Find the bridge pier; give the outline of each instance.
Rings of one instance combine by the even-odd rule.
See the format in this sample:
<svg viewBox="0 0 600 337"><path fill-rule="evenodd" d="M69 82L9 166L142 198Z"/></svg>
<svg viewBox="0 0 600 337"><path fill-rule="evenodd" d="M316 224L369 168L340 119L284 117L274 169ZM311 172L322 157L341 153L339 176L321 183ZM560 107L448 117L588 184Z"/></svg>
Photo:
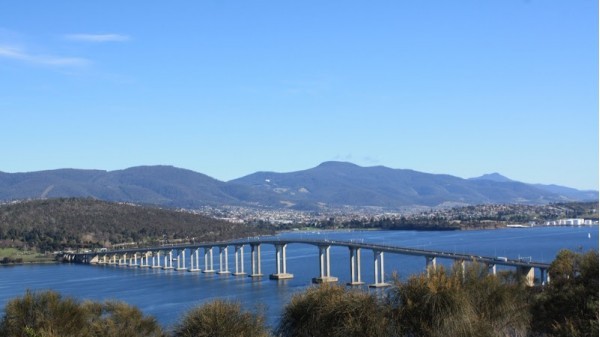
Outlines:
<svg viewBox="0 0 600 337"><path fill-rule="evenodd" d="M374 283L369 285L370 288L375 288L386 287L390 284L385 283L384 276L385 276L384 269L384 255L382 251L373 251L374 255Z"/></svg>
<svg viewBox="0 0 600 337"><path fill-rule="evenodd" d="M363 285L365 283L361 281L361 249L357 247L349 247L350 255L350 264L351 282L348 283L348 285L353 286Z"/></svg>
<svg viewBox="0 0 600 337"><path fill-rule="evenodd" d="M161 267L160 264L160 249L158 252L157 250L155 254L153 251L152 258L153 258L152 267L150 267L156 269Z"/></svg>
<svg viewBox="0 0 600 337"><path fill-rule="evenodd" d="M163 269L167 270L168 269L174 269L172 261L173 261L173 250L170 250L168 254L165 254L164 260L164 264Z"/></svg>
<svg viewBox="0 0 600 337"><path fill-rule="evenodd" d="M285 279L289 279L293 278L293 274L287 273L286 258L286 248L287 244L275 244L276 252L276 260L275 258L276 266L276 273L269 275L270 279L278 280Z"/></svg>
<svg viewBox="0 0 600 337"><path fill-rule="evenodd" d="M545 268L539 268L540 270L540 281L542 285L548 285L550 282L550 276L548 270Z"/></svg>
<svg viewBox="0 0 600 337"><path fill-rule="evenodd" d="M231 273L228 268L228 246L220 246L219 249L219 270L218 274L229 274Z"/></svg>
<svg viewBox="0 0 600 337"><path fill-rule="evenodd" d="M189 272L199 272L201 271L200 267L200 263L199 252L200 248L196 248L194 252L193 253L190 249L190 267Z"/></svg>
<svg viewBox="0 0 600 337"><path fill-rule="evenodd" d="M488 273L494 276L496 276L497 271L497 267L495 263L487 263Z"/></svg>
<svg viewBox="0 0 600 337"><path fill-rule="evenodd" d="M149 257L151 253L149 250L142 255L139 267L142 268L149 268L150 266L149 261Z"/></svg>
<svg viewBox="0 0 600 337"><path fill-rule="evenodd" d="M137 262L138 256L138 254L134 252L133 257L130 257L129 264L130 267L133 267L138 266L138 260Z"/></svg>
<svg viewBox="0 0 600 337"><path fill-rule="evenodd" d="M522 278L525 285L529 286L533 286L534 284L535 276L535 272L533 267L525 266L517 266L517 275L521 278Z"/></svg>
<svg viewBox="0 0 600 337"><path fill-rule="evenodd" d="M187 270L185 265L186 265L185 257L185 253L186 249L183 249L178 252L177 262L177 266L176 270L179 271L183 271Z"/></svg>
<svg viewBox="0 0 600 337"><path fill-rule="evenodd" d="M119 266L126 266L127 264L127 255L128 254L124 253L119 260Z"/></svg>
<svg viewBox="0 0 600 337"><path fill-rule="evenodd" d="M426 268L427 276L429 276L431 270L435 271L436 269L436 257L432 256L425 256L426 260Z"/></svg>
<svg viewBox="0 0 600 337"><path fill-rule="evenodd" d="M330 246L328 245L326 246L319 246L319 258L320 276L312 279L312 282L316 284L333 282L337 282L339 278L331 276L330 269Z"/></svg>
<svg viewBox="0 0 600 337"><path fill-rule="evenodd" d="M206 273L213 273L215 272L214 268L213 247L205 247L204 249L204 253L205 267L203 272Z"/></svg>
<svg viewBox="0 0 600 337"><path fill-rule="evenodd" d="M232 274L236 276L242 276L247 274L244 271L244 256L243 245L235 245L235 272Z"/></svg>
<svg viewBox="0 0 600 337"><path fill-rule="evenodd" d="M251 252L251 272L250 277L259 277L263 276L261 269L261 261L260 244L250 244Z"/></svg>

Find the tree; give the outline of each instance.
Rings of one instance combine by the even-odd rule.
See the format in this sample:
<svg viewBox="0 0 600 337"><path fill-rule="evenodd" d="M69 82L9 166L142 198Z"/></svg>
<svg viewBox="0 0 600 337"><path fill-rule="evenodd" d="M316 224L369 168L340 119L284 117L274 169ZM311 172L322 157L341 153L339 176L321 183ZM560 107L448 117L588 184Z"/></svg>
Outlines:
<svg viewBox="0 0 600 337"><path fill-rule="evenodd" d="M599 283L598 252L592 251L583 254L579 254L568 250L561 250L549 268L550 284L544 288L536 298L533 310L534 318L534 330L538 333L553 336L598 336L599 297L598 290Z"/></svg>
<svg viewBox="0 0 600 337"><path fill-rule="evenodd" d="M188 312L175 327L173 336L178 337L265 337L270 336L265 325L263 316L244 311L239 303L228 302L220 300L217 300L192 309Z"/></svg>

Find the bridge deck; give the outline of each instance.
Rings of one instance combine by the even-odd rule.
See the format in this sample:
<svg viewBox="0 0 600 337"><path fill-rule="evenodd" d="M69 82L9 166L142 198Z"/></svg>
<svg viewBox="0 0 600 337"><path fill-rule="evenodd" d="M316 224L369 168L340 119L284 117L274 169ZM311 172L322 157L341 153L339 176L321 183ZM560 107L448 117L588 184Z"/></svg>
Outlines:
<svg viewBox="0 0 600 337"><path fill-rule="evenodd" d="M335 246L351 248L358 248L395 254L417 256L441 258L456 260L473 261L489 264L520 267L529 267L547 269L551 265L547 263L514 259L501 259L497 257L492 257L468 254L464 254L432 250L428 250L395 246L351 241L345 241L321 239L292 239L270 238L266 238L252 238L241 240L236 240L206 243L200 243L181 245L163 245L159 246L116 250L101 252L74 254L79 256L88 255L102 255L129 254L161 251L191 249L245 245L271 244L272 245L295 244L305 244L317 246Z"/></svg>

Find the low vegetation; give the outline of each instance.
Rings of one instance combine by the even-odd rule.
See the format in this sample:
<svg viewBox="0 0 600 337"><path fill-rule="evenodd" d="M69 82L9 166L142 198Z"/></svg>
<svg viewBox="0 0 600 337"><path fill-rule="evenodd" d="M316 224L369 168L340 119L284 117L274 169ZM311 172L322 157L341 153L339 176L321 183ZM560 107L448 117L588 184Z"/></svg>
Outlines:
<svg viewBox="0 0 600 337"><path fill-rule="evenodd" d="M53 254L42 254L34 250L23 250L15 248L0 248L0 264L3 265L11 264L32 263L47 263L55 261Z"/></svg>
<svg viewBox="0 0 600 337"><path fill-rule="evenodd" d="M412 276L404 282L397 279L387 293L365 292L336 285L323 285L311 288L294 296L282 312L280 322L272 334L266 326L263 315L246 311L238 304L219 300L202 305L187 312L171 332L165 332L152 317L145 316L138 309L119 302L79 302L51 291L41 292L28 292L22 297L11 300L6 306L0 322L0 337L109 336L137 337L142 336L155 337L162 336L185 337L199 336L224 337L252 336L307 337L333 336L348 337L409 337L464 336L482 337L507 336L519 337L598 336L598 253L594 251L586 253L561 251L550 267L551 282L549 286L534 288L527 287L511 275L489 276L486 267L477 264L455 265L450 271L439 268L426 274Z"/></svg>

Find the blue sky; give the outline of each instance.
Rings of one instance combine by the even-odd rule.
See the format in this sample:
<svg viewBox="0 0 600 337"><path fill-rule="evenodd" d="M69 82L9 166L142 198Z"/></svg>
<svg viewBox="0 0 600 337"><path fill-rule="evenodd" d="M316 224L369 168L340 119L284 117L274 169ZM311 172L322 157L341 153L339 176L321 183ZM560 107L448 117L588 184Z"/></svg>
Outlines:
<svg viewBox="0 0 600 337"><path fill-rule="evenodd" d="M3 1L0 7L0 172L22 172L69 167L114 170L139 165L165 164L186 168L226 181L259 170L285 172L310 168L328 160L350 161L362 166L380 165L469 178L494 171L523 182L559 184L578 188L598 189L598 3L590 0L392 1Z"/></svg>

